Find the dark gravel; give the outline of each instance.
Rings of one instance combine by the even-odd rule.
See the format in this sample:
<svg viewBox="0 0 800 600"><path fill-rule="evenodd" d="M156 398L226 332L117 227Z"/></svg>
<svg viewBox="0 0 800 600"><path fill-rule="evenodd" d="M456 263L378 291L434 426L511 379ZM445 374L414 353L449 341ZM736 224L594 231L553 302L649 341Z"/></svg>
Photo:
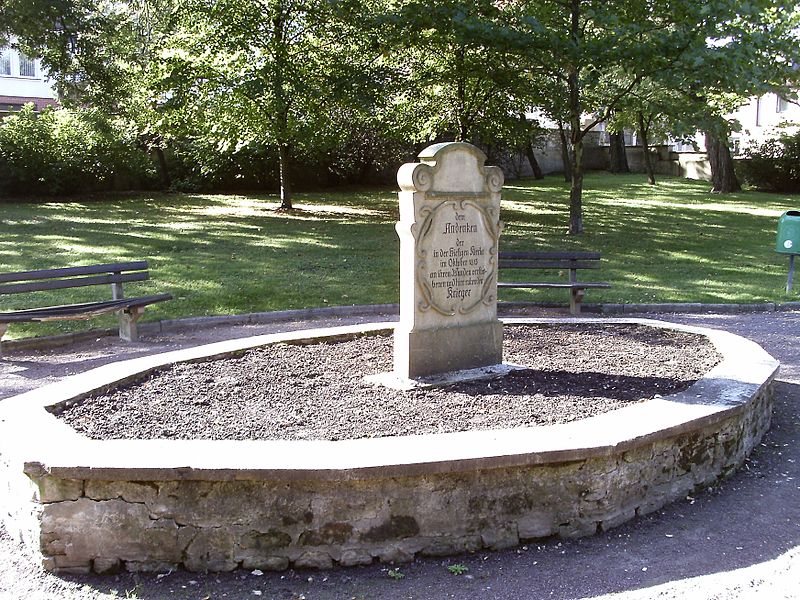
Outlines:
<svg viewBox="0 0 800 600"><path fill-rule="evenodd" d="M117 391L88 399L59 416L79 431L94 439L321 439L332 440L555 424L586 418L658 395L667 395L687 388L719 361L719 355L703 336L632 325L561 325L505 328L504 360L530 367L497 379L401 392L363 382L364 376L392 369L392 337L363 337L343 342L307 345L274 345L250 351L242 357L176 365Z"/></svg>

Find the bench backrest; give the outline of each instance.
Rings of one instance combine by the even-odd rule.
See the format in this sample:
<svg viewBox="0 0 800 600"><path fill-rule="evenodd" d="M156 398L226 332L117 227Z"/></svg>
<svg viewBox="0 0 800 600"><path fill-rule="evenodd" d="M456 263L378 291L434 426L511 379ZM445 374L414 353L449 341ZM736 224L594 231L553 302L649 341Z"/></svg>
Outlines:
<svg viewBox="0 0 800 600"><path fill-rule="evenodd" d="M567 269L571 270L578 269L596 269L600 268L601 253L597 252L513 252L500 251L499 256L499 268L518 269L556 269L560 270Z"/></svg>
<svg viewBox="0 0 800 600"><path fill-rule="evenodd" d="M10 273L0 273L0 294L9 294L60 289L108 284L119 284L131 281L143 281L149 279L148 265L147 261L133 261L135 262L116 263L78 267L72 267Z"/></svg>

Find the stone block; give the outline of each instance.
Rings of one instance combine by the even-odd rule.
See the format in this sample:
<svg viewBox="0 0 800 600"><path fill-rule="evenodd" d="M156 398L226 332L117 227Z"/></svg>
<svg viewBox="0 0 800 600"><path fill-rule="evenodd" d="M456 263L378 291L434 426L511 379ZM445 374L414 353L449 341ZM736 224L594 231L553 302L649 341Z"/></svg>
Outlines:
<svg viewBox="0 0 800 600"><path fill-rule="evenodd" d="M158 495L158 484L154 482L112 481L87 480L85 484L84 495L94 500L106 500L121 499L130 503L143 503L152 504L156 499Z"/></svg>
<svg viewBox="0 0 800 600"><path fill-rule="evenodd" d="M77 500L83 495L84 481L75 479L62 479L46 475L34 479L38 489L38 498L40 502L44 504L57 502Z"/></svg>
<svg viewBox="0 0 800 600"><path fill-rule="evenodd" d="M483 547L487 547L493 550L499 550L517 546L519 543L519 536L516 525L511 524L506 524L484 531L481 535L481 540Z"/></svg>
<svg viewBox="0 0 800 600"><path fill-rule="evenodd" d="M43 507L41 522L42 534L48 536L49 544L63 543L66 558L76 561L89 561L96 558L134 560L172 560L181 553L178 543L178 529L174 522L167 520L152 521L145 505L127 503L121 500L93 501L87 498L81 498L75 501L49 504Z"/></svg>
<svg viewBox="0 0 800 600"><path fill-rule="evenodd" d="M537 512L528 514L517 520L517 530L520 539L525 540L548 537L554 535L558 529L555 515L548 512Z"/></svg>
<svg viewBox="0 0 800 600"><path fill-rule="evenodd" d="M286 532L280 530L272 529L266 532L252 531L248 531L240 537L238 545L242 555L270 555L277 549L284 548L290 545L292 541L292 537Z"/></svg>
<svg viewBox="0 0 800 600"><path fill-rule="evenodd" d="M126 561L125 566L126 570L132 572L161 573L166 573L178 570L179 566L178 563L163 561Z"/></svg>
<svg viewBox="0 0 800 600"><path fill-rule="evenodd" d="M61 555L53 557L56 572L64 574L86 574L91 572L92 560L84 557L73 557Z"/></svg>
<svg viewBox="0 0 800 600"><path fill-rule="evenodd" d="M117 573L121 567L121 561L116 558L95 558L93 561L93 565L92 569L95 573L103 575Z"/></svg>
<svg viewBox="0 0 800 600"><path fill-rule="evenodd" d="M244 569L250 570L257 569L268 571L282 571L288 569L290 561L286 556L265 556L263 557L251 557L243 559L241 566Z"/></svg>
<svg viewBox="0 0 800 600"><path fill-rule="evenodd" d="M443 536L436 538L429 539L426 545L421 549L420 553L425 556L432 556L436 557L453 555L476 550L482 547L482 539L480 535L474 535L470 536L461 536L457 537L451 536Z"/></svg>
<svg viewBox="0 0 800 600"><path fill-rule="evenodd" d="M395 331L394 373L401 379L412 379L502 363L502 325L497 319L497 257L500 231L499 212L503 175L498 167L484 167L486 157L477 147L464 143L445 143L430 146L418 154L421 162L404 164L398 172L400 216L396 228L400 241L400 321Z"/></svg>
<svg viewBox="0 0 800 600"><path fill-rule="evenodd" d="M294 567L297 568L320 569L330 569L333 565L333 561L329 553L319 551L306 551L297 558L294 562Z"/></svg>
<svg viewBox="0 0 800 600"><path fill-rule="evenodd" d="M317 530L306 530L299 536L299 546L318 546L341 545L349 541L353 536L353 527L350 523L334 522L326 523Z"/></svg>
<svg viewBox="0 0 800 600"><path fill-rule="evenodd" d="M368 552L363 550L349 549L342 552L339 562L342 566L346 566L368 565L373 563L373 556Z"/></svg>
<svg viewBox="0 0 800 600"><path fill-rule="evenodd" d="M402 564L414 561L414 554L407 551L398 545L393 545L391 546L382 546L380 551L378 553L379 560L383 563L394 564Z"/></svg>
<svg viewBox="0 0 800 600"><path fill-rule="evenodd" d="M185 552L184 566L190 571L230 571L238 567L238 562L234 557L234 537L230 530L223 528L213 528L211 529L200 529L190 543Z"/></svg>
<svg viewBox="0 0 800 600"><path fill-rule="evenodd" d="M402 374L407 371L413 379L438 374L500 364L502 360L502 324L498 322L468 325L462 325L410 331L404 334L398 327L396 331L395 352L395 372Z"/></svg>

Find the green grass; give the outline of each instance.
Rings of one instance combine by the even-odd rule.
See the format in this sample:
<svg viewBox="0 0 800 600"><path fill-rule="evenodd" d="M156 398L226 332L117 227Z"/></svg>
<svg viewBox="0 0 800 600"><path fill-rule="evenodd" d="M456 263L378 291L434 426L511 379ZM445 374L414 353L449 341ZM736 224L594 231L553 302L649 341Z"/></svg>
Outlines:
<svg viewBox="0 0 800 600"><path fill-rule="evenodd" d="M277 212L277 197L250 195L145 195L80 201L0 204L0 272L143 259L149 259L152 281L126 286L128 296L170 291L176 300L147 308L144 320L340 305L398 302L398 240L393 228L397 217L397 195L390 190L352 190L295 195L296 213ZM777 218L784 210L798 206L798 197L750 192L723 196L708 194L709 184L664 177L656 187L648 186L641 175L615 176L600 173L587 175L584 202L585 235L567 236L567 187L558 176L539 181L509 182L504 189L501 219L506 223L501 239L502 249L581 249L602 251L605 259L602 270L587 275L614 284L610 290L588 290L587 302L715 302L730 303L797 300L797 295L784 293L787 259L773 251ZM95 299L106 291L96 289L61 290L53 294L0 296L0 310ZM8 338L50 334L89 327L85 323L55 322L46 324L16 324L9 327ZM500 299L568 302L564 292L507 290ZM92 327L114 326L113 316L92 321Z"/></svg>

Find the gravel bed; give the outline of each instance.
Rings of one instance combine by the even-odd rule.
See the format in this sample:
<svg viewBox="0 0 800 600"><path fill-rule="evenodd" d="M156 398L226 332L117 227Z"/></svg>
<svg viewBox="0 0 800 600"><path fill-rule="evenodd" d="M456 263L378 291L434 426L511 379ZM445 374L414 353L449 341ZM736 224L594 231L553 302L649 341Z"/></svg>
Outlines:
<svg viewBox="0 0 800 600"><path fill-rule="evenodd" d="M302 345L277 344L249 351L241 357L175 365L112 392L92 397L58 414L72 427L93 439L234 439L333 440L556 424L594 416L635 402L684 390L721 360L711 344L703 336L636 325L576 325L505 326L504 360L529 367L500 378L436 388L397 391L363 382L364 376L392 370L392 337L366 336L343 342Z"/></svg>

